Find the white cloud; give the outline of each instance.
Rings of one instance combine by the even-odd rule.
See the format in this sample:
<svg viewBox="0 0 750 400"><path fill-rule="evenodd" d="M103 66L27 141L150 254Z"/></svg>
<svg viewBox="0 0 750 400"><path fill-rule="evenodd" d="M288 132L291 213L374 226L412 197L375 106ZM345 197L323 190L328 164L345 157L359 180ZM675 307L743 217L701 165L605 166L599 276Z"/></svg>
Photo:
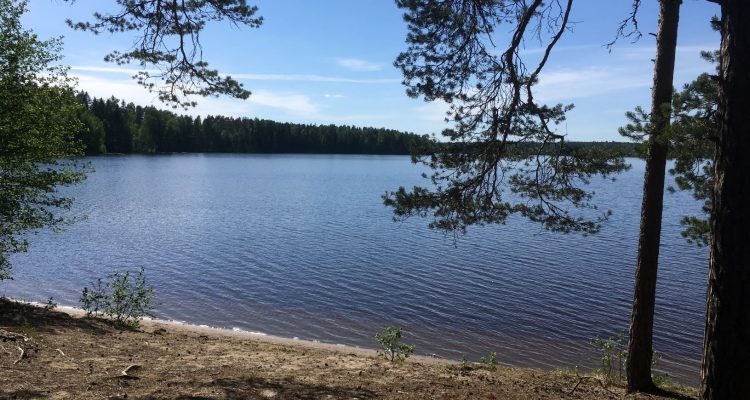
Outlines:
<svg viewBox="0 0 750 400"><path fill-rule="evenodd" d="M415 115L422 120L431 122L444 124L447 113L450 109L450 105L444 101L440 100L436 100L429 102L427 102L413 109Z"/></svg>
<svg viewBox="0 0 750 400"><path fill-rule="evenodd" d="M578 98L595 96L625 90L640 88L647 88L651 86L651 72L646 64L646 68L638 69L590 67L578 69L567 69L544 72L540 75L540 79L535 91L535 99L542 101L570 101Z"/></svg>
<svg viewBox="0 0 750 400"><path fill-rule="evenodd" d="M389 78L359 79L316 75L310 74L249 74L240 73L236 74L227 74L236 79L245 80L274 81L297 81L320 82L343 83L372 84L383 84L400 83L399 79Z"/></svg>
<svg viewBox="0 0 750 400"><path fill-rule="evenodd" d="M177 110L178 113L185 113L193 115L220 115L238 117L258 114L258 107L268 107L284 113L291 116L307 118L318 114L318 107L307 95L296 93L285 93L262 90L257 90L245 101L223 97L219 98L202 98L196 97L197 106L186 110ZM99 76L84 74L73 74L78 80L78 88L86 91L94 97L107 98L113 96L126 101L141 105L154 105L161 108L164 107L158 103L157 95L148 91L131 79L110 79Z"/></svg>
<svg viewBox="0 0 750 400"><path fill-rule="evenodd" d="M341 94L324 94L323 96L327 98L345 98L345 96Z"/></svg>
<svg viewBox="0 0 750 400"><path fill-rule="evenodd" d="M383 69L381 65L370 62L365 60L354 58L337 58L336 61L341 67L354 71L365 72L379 71Z"/></svg>
<svg viewBox="0 0 750 400"><path fill-rule="evenodd" d="M656 47L652 45L646 46L633 46L620 49L616 47L612 49L612 54L619 55L624 59L630 61L638 60L639 61L648 61L654 58L656 53ZM701 61L699 62L707 63L700 58L700 52L718 49L721 43L717 42L712 44L696 45L677 46L676 50L678 63L679 65L682 60L692 60L692 62Z"/></svg>
<svg viewBox="0 0 750 400"><path fill-rule="evenodd" d="M332 123L337 124L350 124L360 126L372 126L376 127L383 126L384 123L389 122L393 119L394 115L382 114L323 114L315 116L318 123L328 124Z"/></svg>
<svg viewBox="0 0 750 400"><path fill-rule="evenodd" d="M307 117L317 114L318 108L311 100L308 96L299 94L283 94L266 91L254 91L247 101L252 103L279 109L283 110L291 114Z"/></svg>
<svg viewBox="0 0 750 400"><path fill-rule="evenodd" d="M72 74L78 81L78 88L87 91L92 97L107 98L115 96L119 99L138 104L147 105L152 103L157 100L157 95L148 91L129 78L119 79L109 79L93 75L72 73Z"/></svg>
<svg viewBox="0 0 750 400"><path fill-rule="evenodd" d="M87 66L72 66L69 68L73 71L98 72L109 73L126 74L131 76L137 73L142 70L132 68L114 67ZM157 70L148 69L144 71L151 73L157 73Z"/></svg>
<svg viewBox="0 0 750 400"><path fill-rule="evenodd" d="M605 47L603 45L595 44L586 44L584 45L577 45L559 46L555 46L552 51L555 54L563 52L584 51L588 51L593 50L599 48L603 49ZM518 52L522 55L541 54L546 51L546 47L534 47L532 48L523 48Z"/></svg>
<svg viewBox="0 0 750 400"><path fill-rule="evenodd" d="M328 76L312 74L262 74L240 73L227 73L227 75L239 80L274 81L295 81L318 82L345 83L368 84L385 84L400 83L401 80L396 78L384 78L360 79L332 76ZM138 72L138 69L117 67L81 66L71 66L72 71L94 72L123 74L131 76ZM159 72L154 70L146 70L152 73Z"/></svg>

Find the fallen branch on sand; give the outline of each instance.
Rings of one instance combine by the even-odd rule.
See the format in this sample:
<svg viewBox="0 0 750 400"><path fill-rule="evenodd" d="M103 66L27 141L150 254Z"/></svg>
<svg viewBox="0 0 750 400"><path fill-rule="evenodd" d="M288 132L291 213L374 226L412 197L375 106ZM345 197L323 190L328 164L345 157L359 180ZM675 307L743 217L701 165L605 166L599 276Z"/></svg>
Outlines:
<svg viewBox="0 0 750 400"><path fill-rule="evenodd" d="M11 341L15 342L21 340L25 342L30 340L28 337L22 334L5 330L4 329L0 329L0 340L5 341Z"/></svg>
<svg viewBox="0 0 750 400"><path fill-rule="evenodd" d="M19 341L26 342L30 340L29 337L19 333L8 331L4 329L0 329L0 338L3 342L10 341L16 343ZM19 357L12 363L15 365L22 360L25 355L25 349L20 346L21 345L16 344L17 349L20 351Z"/></svg>
<svg viewBox="0 0 750 400"><path fill-rule="evenodd" d="M22 360L25 354L25 348L24 350L21 346L17 345L18 350L20 350L20 354L17 360L15 360L13 364L15 365L16 364Z"/></svg>
<svg viewBox="0 0 750 400"><path fill-rule="evenodd" d="M121 373L121 377L133 379L138 379L138 377L136 376L129 375L129 372L137 370L141 368L141 364L131 364L131 365L124 369Z"/></svg>

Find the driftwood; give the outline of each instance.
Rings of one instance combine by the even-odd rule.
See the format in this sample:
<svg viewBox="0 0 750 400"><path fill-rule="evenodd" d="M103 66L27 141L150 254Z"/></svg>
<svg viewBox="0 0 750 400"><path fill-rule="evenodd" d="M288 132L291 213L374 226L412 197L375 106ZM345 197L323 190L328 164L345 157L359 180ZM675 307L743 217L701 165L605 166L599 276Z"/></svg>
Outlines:
<svg viewBox="0 0 750 400"><path fill-rule="evenodd" d="M22 334L5 330L4 329L0 329L0 340L4 341L11 341L16 342L20 340L24 342L28 341L29 339L28 337Z"/></svg>
<svg viewBox="0 0 750 400"><path fill-rule="evenodd" d="M590 376L580 376L577 382L570 392L567 394L572 395L582 382L587 379L592 380L593 380L599 383L604 390L613 394L606 386L604 382L600 379L596 377Z"/></svg>
<svg viewBox="0 0 750 400"><path fill-rule="evenodd" d="M129 375L129 372L137 370L141 368L141 364L131 364L121 372L121 377L123 378L138 379L138 377L136 376Z"/></svg>
<svg viewBox="0 0 750 400"><path fill-rule="evenodd" d="M11 342L18 343L19 341L23 343L29 341L30 338L20 333L9 331L4 329L0 329L0 339L4 342ZM17 348L20 352L18 357L13 363L14 365L20 362L24 358L25 354L25 349L16 343L16 349Z"/></svg>
<svg viewBox="0 0 750 400"><path fill-rule="evenodd" d="M16 364L22 360L25 354L25 349L20 346L17 345L18 350L20 350L20 354L17 360L15 360L13 364L15 365Z"/></svg>

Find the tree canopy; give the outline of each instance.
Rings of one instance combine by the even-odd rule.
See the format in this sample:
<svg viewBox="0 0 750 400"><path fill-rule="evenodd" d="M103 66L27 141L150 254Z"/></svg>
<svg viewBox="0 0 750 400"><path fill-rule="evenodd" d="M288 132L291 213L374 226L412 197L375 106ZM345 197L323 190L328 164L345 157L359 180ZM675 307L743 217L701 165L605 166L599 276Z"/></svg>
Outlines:
<svg viewBox="0 0 750 400"><path fill-rule="evenodd" d="M81 106L74 100L71 84L65 69L54 65L59 59L61 39L41 41L33 32L23 29L20 19L26 7L26 1L0 0L0 101L0 279L9 278L11 265L8 257L14 253L25 251L28 245L26 235L41 228L58 226L67 221L57 211L70 207L72 199L57 192L58 187L78 183L85 178L84 169L70 158L82 154L82 147L75 136L82 128L76 116Z"/></svg>
<svg viewBox="0 0 750 400"><path fill-rule="evenodd" d="M607 176L626 168L624 161L612 154L599 150L570 148L556 128L572 105L543 105L534 98L533 88L556 43L568 28L572 1L491 2L467 0L454 1L440 0L430 1L400 0L396 3L405 11L404 18L408 25L407 50L399 55L395 63L402 71L408 95L431 101L443 101L451 107L447 118L454 126L442 132L448 142L438 142L413 161L425 164L433 170L430 187L401 188L384 196L385 205L392 206L397 219L415 215L432 217L431 227L451 231L463 231L471 224L502 223L512 214L519 214L553 231L594 233L607 216L608 212L575 212L575 208L596 209L585 186L595 175ZM521 55L522 48L530 39L543 43L544 52L531 66ZM507 44L502 41L505 25L513 32Z"/></svg>

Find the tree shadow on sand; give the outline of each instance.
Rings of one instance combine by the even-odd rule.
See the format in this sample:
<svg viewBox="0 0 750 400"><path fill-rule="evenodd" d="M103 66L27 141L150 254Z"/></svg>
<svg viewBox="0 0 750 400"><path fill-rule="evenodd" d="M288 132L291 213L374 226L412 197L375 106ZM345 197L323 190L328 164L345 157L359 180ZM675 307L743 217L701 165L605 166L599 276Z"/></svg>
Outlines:
<svg viewBox="0 0 750 400"><path fill-rule="evenodd" d="M51 332L56 329L67 328L79 328L98 335L106 334L116 330L124 329L113 321L99 318L79 318L73 317L63 312L45 309L45 308L11 300L0 297L0 327L7 328L15 328L34 327L35 330L42 332Z"/></svg>
<svg viewBox="0 0 750 400"><path fill-rule="evenodd" d="M246 377L242 378L235 378L217 379L203 386L207 389L213 389L219 392L223 392L223 398L232 400L247 399L357 399L364 400L382 398L371 391L360 388L348 388L304 383L289 379L276 379L270 380L257 377ZM183 395L175 398L185 400L200 400L210 398L208 397ZM156 399L161 398L159 395L153 394L143 399Z"/></svg>
<svg viewBox="0 0 750 400"><path fill-rule="evenodd" d="M43 399L48 397L48 395L42 392L31 390L20 389L22 390L10 391L0 391L0 399L16 399L20 400L31 399Z"/></svg>
<svg viewBox="0 0 750 400"><path fill-rule="evenodd" d="M669 390L660 388L656 388L651 394L660 396L666 398L678 400L696 400L696 397L690 396L684 394Z"/></svg>
<svg viewBox="0 0 750 400"><path fill-rule="evenodd" d="M297 398L309 398L314 399L325 398L348 399L354 398L363 399L374 399L378 397L371 391L359 388L332 387L323 385L309 384L288 379L278 380L268 380L256 377L237 379L221 379L214 381L212 385L222 389L228 399L263 398L278 398L282 399Z"/></svg>

